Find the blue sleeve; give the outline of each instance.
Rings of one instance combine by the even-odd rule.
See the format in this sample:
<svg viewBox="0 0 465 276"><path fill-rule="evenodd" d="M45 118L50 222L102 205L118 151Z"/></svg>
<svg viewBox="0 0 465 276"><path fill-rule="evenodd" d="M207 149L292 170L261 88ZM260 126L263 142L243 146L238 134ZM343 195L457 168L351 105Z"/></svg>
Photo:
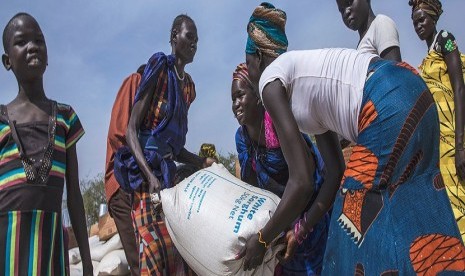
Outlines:
<svg viewBox="0 0 465 276"><path fill-rule="evenodd" d="M250 173L251 167L251 160L249 155L247 143L243 131L242 127L239 127L237 131L235 136L236 148L238 155L239 162L241 170L241 179L243 180L247 178Z"/></svg>

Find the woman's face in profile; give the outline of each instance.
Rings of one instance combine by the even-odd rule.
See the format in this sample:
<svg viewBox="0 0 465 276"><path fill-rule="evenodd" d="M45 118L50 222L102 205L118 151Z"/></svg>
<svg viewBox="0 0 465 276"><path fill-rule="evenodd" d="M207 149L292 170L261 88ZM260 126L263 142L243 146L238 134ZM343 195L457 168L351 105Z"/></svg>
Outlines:
<svg viewBox="0 0 465 276"><path fill-rule="evenodd" d="M235 117L240 125L246 125L258 118L259 108L259 100L256 95L252 88L244 81L235 79L232 83L231 93L232 101L232 110Z"/></svg>

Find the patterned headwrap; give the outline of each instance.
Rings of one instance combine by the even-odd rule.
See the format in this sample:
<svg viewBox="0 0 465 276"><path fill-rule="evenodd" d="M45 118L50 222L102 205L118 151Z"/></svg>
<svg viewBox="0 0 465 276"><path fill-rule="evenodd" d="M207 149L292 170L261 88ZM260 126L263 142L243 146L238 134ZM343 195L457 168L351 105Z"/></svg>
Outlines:
<svg viewBox="0 0 465 276"><path fill-rule="evenodd" d="M275 8L271 3L264 2L254 10L247 27L248 37L246 48L246 54L255 54L257 49L260 49L263 53L272 57L276 57L287 51L288 41L285 33L286 13L282 10Z"/></svg>
<svg viewBox="0 0 465 276"><path fill-rule="evenodd" d="M246 63L242 63L238 65L233 73L233 80L236 80L243 81L249 85L249 86L253 87L252 83L249 78L248 69Z"/></svg>
<svg viewBox="0 0 465 276"><path fill-rule="evenodd" d="M437 22L439 18L443 11L441 2L438 0L410 0L408 5L412 6L412 14L417 10L421 9L422 10L428 14L433 18L433 20Z"/></svg>

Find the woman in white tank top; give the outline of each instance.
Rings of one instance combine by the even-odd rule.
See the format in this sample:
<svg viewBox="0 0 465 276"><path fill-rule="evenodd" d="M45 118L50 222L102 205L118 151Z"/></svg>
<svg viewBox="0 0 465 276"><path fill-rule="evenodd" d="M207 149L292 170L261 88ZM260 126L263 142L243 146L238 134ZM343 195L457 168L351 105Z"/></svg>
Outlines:
<svg viewBox="0 0 465 276"><path fill-rule="evenodd" d="M258 7L249 21L246 57L250 80L257 85L265 108L273 120L289 170L289 178L279 206L269 222L255 235L249 238L243 253L245 270L253 268L261 262L267 246L283 231L287 231L288 246L284 259L290 258L297 242L305 239L324 213L332 207L332 217L323 266L323 275L345 275L349 273L361 273L365 275L380 275L387 273L410 275L426 271L433 274L448 270L465 270L465 251L447 197L438 165L439 127L436 106L424 82L408 64L382 60L372 55L345 49L329 49L283 53L284 26L275 24L284 20L276 15L274 7L268 10ZM315 166L304 149L300 131L314 135L327 169L326 177L317 198L303 218L297 218L313 194L311 177ZM356 143L345 172L337 133ZM297 219L293 232L286 227ZM438 242L447 247L447 252L437 247Z"/></svg>

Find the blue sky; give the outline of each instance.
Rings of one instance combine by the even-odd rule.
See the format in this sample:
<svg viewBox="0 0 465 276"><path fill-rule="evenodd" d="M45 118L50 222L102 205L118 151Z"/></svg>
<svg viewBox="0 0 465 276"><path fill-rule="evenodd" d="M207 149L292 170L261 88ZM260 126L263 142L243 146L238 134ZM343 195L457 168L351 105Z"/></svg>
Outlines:
<svg viewBox="0 0 465 276"><path fill-rule="evenodd" d="M140 0L134 1L108 0L86 1L82 0L64 1L41 0L37 1L16 0L3 2L0 12L0 23L3 27L15 13L23 11L32 14L38 21L45 35L48 48L49 64L44 77L47 97L72 105L78 114L87 134L77 143L81 178L92 177L104 171L106 140L111 109L116 94L124 78L133 72L156 51L170 52L169 32L174 16L184 12L194 19L197 25L199 36L198 50L194 62L186 67L196 83L197 97L189 112L189 129L186 148L196 153L203 142L215 143L221 153L235 152L234 135L238 125L232 114L230 92L232 72L237 64L245 60L246 24L253 10L262 1L242 0L229 1L213 0L183 1L179 0L159 1ZM332 47L355 47L358 41L358 34L346 28L337 9L335 0L284 0L270 2L287 12L288 18L286 29L290 50ZM403 59L416 67L426 54L426 44L418 39L412 27L408 0L371 0L374 12L388 15L396 22L399 32ZM443 0L444 13L438 23L438 29L447 29L456 36L459 48L465 49L465 33L463 28L465 4L463 0ZM11 72L0 70L0 81L1 85L0 103L7 103L14 98L18 90L15 78Z"/></svg>

